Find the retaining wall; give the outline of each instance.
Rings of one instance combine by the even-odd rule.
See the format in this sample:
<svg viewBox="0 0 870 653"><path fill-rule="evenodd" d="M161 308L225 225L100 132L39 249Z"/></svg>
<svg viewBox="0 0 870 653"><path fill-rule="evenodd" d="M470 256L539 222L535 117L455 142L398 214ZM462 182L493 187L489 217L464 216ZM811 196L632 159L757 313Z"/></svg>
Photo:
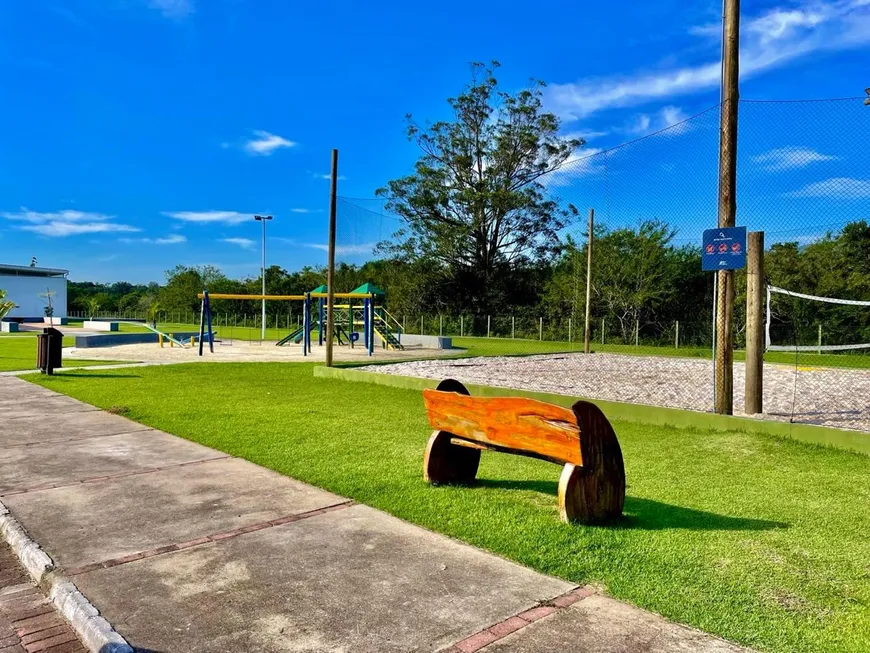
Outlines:
<svg viewBox="0 0 870 653"><path fill-rule="evenodd" d="M75 337L75 348L93 348L106 347L129 344L141 344L158 343L158 334L150 332L148 333L119 333L92 335L81 335ZM172 336L179 340L188 340L194 336L198 336L198 332L174 332Z"/></svg>

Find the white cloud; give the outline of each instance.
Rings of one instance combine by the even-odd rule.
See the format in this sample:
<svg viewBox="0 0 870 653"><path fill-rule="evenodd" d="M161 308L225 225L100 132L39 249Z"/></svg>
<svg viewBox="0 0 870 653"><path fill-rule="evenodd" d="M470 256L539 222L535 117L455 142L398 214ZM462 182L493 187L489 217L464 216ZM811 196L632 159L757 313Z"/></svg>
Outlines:
<svg viewBox="0 0 870 653"><path fill-rule="evenodd" d="M634 117L623 130L631 134L640 135L647 135L651 133L661 131L685 121L690 117L679 107L670 105L662 108L653 114L641 113ZM678 133L685 133L685 128Z"/></svg>
<svg viewBox="0 0 870 653"><path fill-rule="evenodd" d="M253 220L255 213L241 213L233 211L211 211L197 211L162 212L162 215L178 220L195 223L219 223L231 225L239 224L248 221Z"/></svg>
<svg viewBox="0 0 870 653"><path fill-rule="evenodd" d="M870 179L858 179L846 177L837 177L813 183L787 195L791 197L835 199L842 199L846 200L870 198Z"/></svg>
<svg viewBox="0 0 870 653"><path fill-rule="evenodd" d="M571 139L575 139L587 141L603 137L608 135L609 131L580 130L582 131L570 131L560 134L560 138Z"/></svg>
<svg viewBox="0 0 870 653"><path fill-rule="evenodd" d="M803 4L790 8L775 8L754 17L745 17L742 23L740 70L742 77L747 78L786 64L809 53L852 49L870 43L870 0L804 0ZM720 66L718 48L713 48L712 37L718 42L720 28L716 26L700 26L689 31L694 35L711 40L711 61L697 65L666 69L654 72L640 72L634 76L583 80L577 83L553 84L547 87L545 94L546 106L566 120L577 120L606 109L633 106L660 99L716 88L720 82Z"/></svg>
<svg viewBox="0 0 870 653"><path fill-rule="evenodd" d="M331 179L331 175L332 174L329 173L325 174L319 174L321 175L315 174L314 177L326 180L330 180ZM336 178L339 180L346 180L345 176L340 175Z"/></svg>
<svg viewBox="0 0 870 653"><path fill-rule="evenodd" d="M187 242L187 238L180 234L174 234L166 237L152 238L120 238L119 241L125 243L138 243L162 245L166 245L179 244Z"/></svg>
<svg viewBox="0 0 870 653"><path fill-rule="evenodd" d="M342 255L365 254L371 254L375 246L375 243L365 243L367 244L351 245L336 245L336 255ZM324 244L304 244L308 247L324 251L328 251L328 245Z"/></svg>
<svg viewBox="0 0 870 653"><path fill-rule="evenodd" d="M255 241L247 238L225 238L220 240L222 242L235 245L240 247L244 249L253 249L256 244Z"/></svg>
<svg viewBox="0 0 870 653"><path fill-rule="evenodd" d="M137 232L141 230L130 225L113 222L115 217L107 214L69 210L45 213L30 211L23 207L19 212L15 213L8 212L0 213L3 218L14 221L19 221L27 223L16 228L52 237L65 237L73 235L118 232Z"/></svg>
<svg viewBox="0 0 870 653"><path fill-rule="evenodd" d="M766 171L777 171L802 168L818 162L837 160L839 157L823 154L810 148L796 147L786 147L772 150L752 157L753 162L760 163Z"/></svg>
<svg viewBox="0 0 870 653"><path fill-rule="evenodd" d="M315 212L315 211L310 209L304 208L293 208L290 210L292 213L303 214L307 214Z"/></svg>
<svg viewBox="0 0 870 653"><path fill-rule="evenodd" d="M603 170L603 158L597 155L604 151L599 148L583 148L570 155L560 168L546 175L542 180L544 184L550 187L566 186L571 184L573 180L597 174Z"/></svg>
<svg viewBox="0 0 870 653"><path fill-rule="evenodd" d="M194 0L147 0L148 6L161 12L165 17L173 19L183 19L194 13Z"/></svg>
<svg viewBox="0 0 870 653"><path fill-rule="evenodd" d="M245 143L244 148L250 155L268 156L272 154L277 150L283 148L291 148L297 145L296 143L279 136L263 130L254 130L254 138Z"/></svg>

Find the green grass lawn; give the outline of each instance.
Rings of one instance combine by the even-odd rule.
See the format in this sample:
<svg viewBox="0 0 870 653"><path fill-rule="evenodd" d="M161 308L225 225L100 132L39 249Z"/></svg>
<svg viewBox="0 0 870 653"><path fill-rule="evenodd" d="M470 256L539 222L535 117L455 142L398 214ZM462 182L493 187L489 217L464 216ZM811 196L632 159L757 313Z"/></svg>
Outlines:
<svg viewBox="0 0 870 653"><path fill-rule="evenodd" d="M0 371L15 371L36 369L37 342L35 331L16 334L4 334L5 338L0 339ZM65 364L69 367L77 367L89 365L105 365L114 363L116 361L94 360L77 360L67 360ZM64 337L63 341L64 347L70 347L74 345L74 337Z"/></svg>
<svg viewBox="0 0 870 653"><path fill-rule="evenodd" d="M429 431L419 391L313 377L311 364L202 364L116 370L96 375L85 372L31 380L104 408L122 405L135 420L249 460L576 583L595 583L616 597L734 641L768 651L866 652L870 629L870 457L755 433L668 427L613 421L624 452L628 482L625 519L613 526L572 526L559 523L556 499L560 467L544 462L485 451L476 487L429 487L421 478L422 458ZM174 401L164 399L171 387Z"/></svg>

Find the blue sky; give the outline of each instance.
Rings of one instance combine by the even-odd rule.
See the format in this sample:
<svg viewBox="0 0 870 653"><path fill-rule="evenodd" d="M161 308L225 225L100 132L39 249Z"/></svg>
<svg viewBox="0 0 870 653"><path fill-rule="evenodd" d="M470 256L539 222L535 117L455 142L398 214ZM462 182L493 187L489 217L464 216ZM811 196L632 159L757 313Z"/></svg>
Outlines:
<svg viewBox="0 0 870 653"><path fill-rule="evenodd" d="M528 3L444 1L436 4L209 0L0 0L0 262L26 264L35 255L41 265L69 268L75 280L163 281L163 271L179 263L220 265L231 277L258 274L260 234L253 213L271 213L269 261L291 269L324 262L330 149L341 149L341 196L366 198L387 180L408 172L416 151L404 138L404 115L409 112L421 120L447 118L445 101L468 81L470 60L500 60L499 80L506 89L519 89L531 78L547 80L546 105L563 118L565 132L584 134L589 142L562 176L552 179L553 191L584 205L598 200L580 190L594 178L594 168L583 157L681 121L718 102L719 2L550 2L529 13ZM743 97L765 99L823 98L859 95L870 82L870 0L751 2L743 0ZM869 215L870 173L854 161L855 138L829 139L843 128L818 126L817 107L766 114L759 108L755 110L758 127L741 147L741 162L755 164L746 186L775 195L800 230L819 218L818 194L837 200L829 222ZM671 201L695 217L707 185L691 180L692 156L701 147L695 123L671 131L663 170L684 167L685 200ZM614 220L627 219L613 206L627 203L656 215L655 178L644 168L650 187L626 192L609 206ZM351 231L339 235L348 258L374 238L374 228ZM846 124L866 136L866 117L850 104ZM769 220L760 198L746 207L746 220ZM642 176L642 145L626 177ZM704 131L716 122L700 118Z"/></svg>

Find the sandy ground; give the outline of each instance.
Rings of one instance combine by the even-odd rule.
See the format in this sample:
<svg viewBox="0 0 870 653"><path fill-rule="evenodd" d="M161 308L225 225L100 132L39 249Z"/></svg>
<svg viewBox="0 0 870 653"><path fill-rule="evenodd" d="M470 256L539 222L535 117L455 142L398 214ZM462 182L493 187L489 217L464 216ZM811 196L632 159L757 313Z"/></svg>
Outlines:
<svg viewBox="0 0 870 653"><path fill-rule="evenodd" d="M522 357L501 357L419 361L377 366L372 372L438 379L453 378L468 383L547 392L589 398L704 411L712 410L712 366L710 361L660 357L645 357L601 353L590 355L568 353ZM821 368L797 368L783 365L765 364L764 418L830 426L870 432L870 371ZM743 414L745 366L741 363L734 363L734 414Z"/></svg>
<svg viewBox="0 0 870 653"><path fill-rule="evenodd" d="M155 343L145 344L134 344L95 348L64 348L64 359L69 361L82 360L99 360L153 362L241 362L324 361L326 348L314 345L311 353L305 358L300 345L277 347L274 342L251 343L235 339L232 345L215 343L214 353L210 353L206 344L202 358L198 356L198 348L169 347L168 343L162 348ZM451 356L464 350L409 349L393 351L376 348L372 357L368 357L364 347L360 346L352 349L346 346L335 346L333 358L337 361L360 361L407 360L411 358Z"/></svg>

